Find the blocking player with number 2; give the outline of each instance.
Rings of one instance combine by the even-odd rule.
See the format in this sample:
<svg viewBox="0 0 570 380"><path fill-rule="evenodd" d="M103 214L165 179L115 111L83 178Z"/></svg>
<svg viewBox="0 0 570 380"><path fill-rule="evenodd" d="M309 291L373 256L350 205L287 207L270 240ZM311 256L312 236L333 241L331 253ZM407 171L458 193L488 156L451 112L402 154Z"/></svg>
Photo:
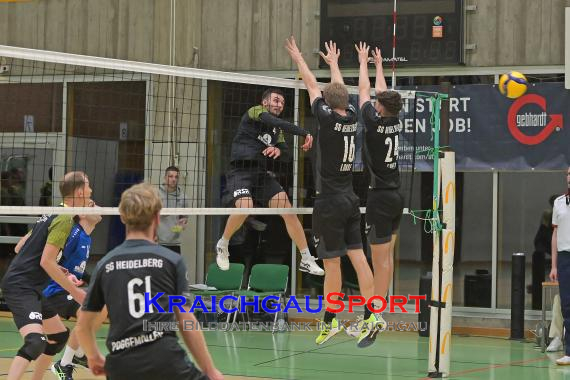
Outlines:
<svg viewBox="0 0 570 380"><path fill-rule="evenodd" d="M373 106L370 99L370 83L368 75L368 56L370 48L366 43L361 42L356 48L360 62L359 83L359 104L365 127L365 135L363 147L363 157L370 176L370 182L367 196L366 231L371 248L374 274L375 295L386 297L393 274L393 251L403 209L403 198L400 192L400 177L398 165L398 137L401 130L401 125L398 115L402 107L402 99L398 92L388 90L383 72L380 48L375 48L372 53L376 69L376 79L375 83L376 101ZM377 324L375 329L358 344L365 346L373 343L378 332L382 331L385 326L381 315L377 315L377 320L381 322Z"/></svg>

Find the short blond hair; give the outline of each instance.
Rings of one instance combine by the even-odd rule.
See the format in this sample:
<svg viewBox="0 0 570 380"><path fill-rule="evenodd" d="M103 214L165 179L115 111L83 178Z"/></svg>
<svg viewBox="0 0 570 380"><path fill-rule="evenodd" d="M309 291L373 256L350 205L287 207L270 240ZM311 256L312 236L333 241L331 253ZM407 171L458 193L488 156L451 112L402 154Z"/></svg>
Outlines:
<svg viewBox="0 0 570 380"><path fill-rule="evenodd" d="M346 86L343 84L335 82L327 84L323 90L323 96L328 106L333 109L344 109L348 108L349 95Z"/></svg>
<svg viewBox="0 0 570 380"><path fill-rule="evenodd" d="M120 216L121 220L129 230L136 231L145 231L151 226L153 219L160 211L162 207L162 203L159 194L155 187L147 183L142 183L133 186L122 193L119 208Z"/></svg>

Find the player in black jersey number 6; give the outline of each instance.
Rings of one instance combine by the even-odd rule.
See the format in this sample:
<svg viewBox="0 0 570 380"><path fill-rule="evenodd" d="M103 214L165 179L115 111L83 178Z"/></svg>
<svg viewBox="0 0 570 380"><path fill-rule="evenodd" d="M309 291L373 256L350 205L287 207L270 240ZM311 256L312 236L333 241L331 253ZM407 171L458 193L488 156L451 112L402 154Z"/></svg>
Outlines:
<svg viewBox="0 0 570 380"><path fill-rule="evenodd" d="M202 332L196 328L197 321L193 314L174 308L175 313L157 313L154 307L150 306L149 312L145 313L145 292L151 297L162 291L166 296L158 300L164 310L168 310L168 295L181 295L187 289L186 268L181 255L154 243L160 219L161 202L157 190L149 184L138 184L122 193L119 209L122 222L126 225L126 240L103 258L98 264L93 275L76 329L78 337L88 359L89 367L95 375L106 374L110 380L129 379L143 380L166 379L223 379L222 375L215 367L208 351ZM109 353L105 360L98 348L95 339L96 318L106 304L111 324L106 342ZM185 351L179 344L175 329L150 329L144 326L177 325L186 344L202 372L191 363Z"/></svg>

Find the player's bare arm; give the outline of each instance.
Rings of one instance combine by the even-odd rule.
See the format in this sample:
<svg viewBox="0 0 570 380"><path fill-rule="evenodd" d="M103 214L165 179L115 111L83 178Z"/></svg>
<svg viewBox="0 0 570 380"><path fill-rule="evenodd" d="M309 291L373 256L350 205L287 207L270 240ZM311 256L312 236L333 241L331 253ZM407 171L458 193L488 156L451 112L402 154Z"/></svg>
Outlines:
<svg viewBox="0 0 570 380"><path fill-rule="evenodd" d="M338 60L340 56L340 49L338 49L335 42L331 41L325 43L326 54L320 51L319 54L324 60L330 68L331 76L331 83L339 83L344 84L343 78L338 64Z"/></svg>
<svg viewBox="0 0 570 380"><path fill-rule="evenodd" d="M374 63L376 67L376 76L375 89L376 93L387 91L387 86L384 75L383 70L382 63L383 59L381 53L381 51L377 46L372 52Z"/></svg>
<svg viewBox="0 0 570 380"><path fill-rule="evenodd" d="M181 334L184 341L196 362L204 374L213 380L219 380L223 379L222 373L215 367L209 352L202 332L198 329L181 329ZM175 309L175 313L180 326L185 326L184 321L190 321L194 326L198 326L198 322L193 313L189 312L184 313L180 313L179 310Z"/></svg>
<svg viewBox="0 0 570 380"><path fill-rule="evenodd" d="M40 264L41 266L51 278L64 288L78 303L82 304L85 297L85 291L78 288L68 276L61 271L60 267L57 263L57 257L60 251L59 247L49 243L47 243L42 254Z"/></svg>
<svg viewBox="0 0 570 380"><path fill-rule="evenodd" d="M359 107L361 108L363 104L370 100L370 84L368 68L369 46L364 42L359 42L359 44L354 44L358 55L359 65Z"/></svg>
<svg viewBox="0 0 570 380"><path fill-rule="evenodd" d="M105 363L105 358L100 351L96 343L95 333L98 326L96 322L100 312L92 312L83 310L78 317L78 322L75 329L79 342L85 353L91 370L96 376L105 375L104 365Z"/></svg>
<svg viewBox="0 0 570 380"><path fill-rule="evenodd" d="M315 77L307 65L299 49L293 36L286 39L285 47L292 59L296 64L303 81L308 90L310 102L312 104L316 98L321 97L322 94Z"/></svg>

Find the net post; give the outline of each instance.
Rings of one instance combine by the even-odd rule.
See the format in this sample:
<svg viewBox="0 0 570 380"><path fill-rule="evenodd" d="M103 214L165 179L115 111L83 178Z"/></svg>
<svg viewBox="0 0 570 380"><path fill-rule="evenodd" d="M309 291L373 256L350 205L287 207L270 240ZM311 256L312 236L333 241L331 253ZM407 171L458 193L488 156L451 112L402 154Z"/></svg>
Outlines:
<svg viewBox="0 0 570 380"><path fill-rule="evenodd" d="M432 209L435 227L433 231L432 295L431 304L428 373L428 377L433 378L449 377L450 368L451 320L454 242L455 238L455 157L449 146L449 83L443 83L442 88L445 92L440 94L436 94L430 98L433 106L434 176L433 209ZM440 204L444 205L440 214Z"/></svg>

